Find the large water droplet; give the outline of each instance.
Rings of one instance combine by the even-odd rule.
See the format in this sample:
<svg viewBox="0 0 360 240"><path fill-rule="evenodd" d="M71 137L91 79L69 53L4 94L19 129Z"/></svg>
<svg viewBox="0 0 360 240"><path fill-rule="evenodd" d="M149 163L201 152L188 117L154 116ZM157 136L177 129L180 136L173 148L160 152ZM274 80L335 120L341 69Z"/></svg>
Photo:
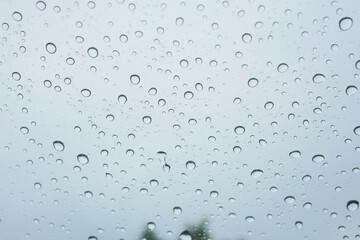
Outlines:
<svg viewBox="0 0 360 240"><path fill-rule="evenodd" d="M288 203L289 204L294 203L295 202L295 198L292 196L288 196L284 198L284 202Z"/></svg>
<svg viewBox="0 0 360 240"><path fill-rule="evenodd" d="M288 66L286 63L282 63L278 65L277 70L281 73L283 73L287 71L289 67Z"/></svg>
<svg viewBox="0 0 360 240"><path fill-rule="evenodd" d="M90 57L95 58L98 56L98 50L94 47L89 47L87 52Z"/></svg>
<svg viewBox="0 0 360 240"><path fill-rule="evenodd" d="M245 133L245 128L242 126L237 126L236 128L235 126L234 132L239 135L243 135L241 134Z"/></svg>
<svg viewBox="0 0 360 240"><path fill-rule="evenodd" d="M53 144L53 148L54 146L55 150L62 152L60 151L64 151L65 147L63 142L59 141L54 141Z"/></svg>
<svg viewBox="0 0 360 240"><path fill-rule="evenodd" d="M152 122L152 118L149 116L144 116L142 120L145 124L150 124Z"/></svg>
<svg viewBox="0 0 360 240"><path fill-rule="evenodd" d="M340 19L339 23L339 27L342 31L346 31L350 29L351 28L353 24L353 20L349 17L345 17L341 19Z"/></svg>
<svg viewBox="0 0 360 240"><path fill-rule="evenodd" d="M180 239L181 240L192 240L192 237L189 231L187 230L186 230L182 232L179 237Z"/></svg>
<svg viewBox="0 0 360 240"><path fill-rule="evenodd" d="M153 222L149 222L148 221L147 226L150 231L152 231L156 228L156 224Z"/></svg>
<svg viewBox="0 0 360 240"><path fill-rule="evenodd" d="M264 107L266 110L270 110L274 107L274 103L270 101L268 102L266 102L264 106Z"/></svg>
<svg viewBox="0 0 360 240"><path fill-rule="evenodd" d="M304 224L300 221L296 221L298 222L295 222L295 226L299 229L302 229L303 225Z"/></svg>
<svg viewBox="0 0 360 240"><path fill-rule="evenodd" d="M290 157L295 158L300 158L301 156L301 152L297 150L290 152L289 155Z"/></svg>
<svg viewBox="0 0 360 240"><path fill-rule="evenodd" d="M83 154L79 154L78 156L77 154L77 159L80 164L85 165L89 163L89 159L87 155Z"/></svg>
<svg viewBox="0 0 360 240"><path fill-rule="evenodd" d="M127 97L124 95L122 94L118 96L118 102L124 104L127 102Z"/></svg>
<svg viewBox="0 0 360 240"><path fill-rule="evenodd" d="M194 94L190 91L186 91L184 94L184 98L188 100L191 100L193 98Z"/></svg>
<svg viewBox="0 0 360 240"><path fill-rule="evenodd" d="M319 163L325 160L325 157L322 155L318 154L318 155L313 156L312 161L316 163Z"/></svg>
<svg viewBox="0 0 360 240"><path fill-rule="evenodd" d="M258 79L254 78L250 78L248 81L248 86L251 87L256 87L257 86L259 82Z"/></svg>
<svg viewBox="0 0 360 240"><path fill-rule="evenodd" d="M194 170L196 167L196 165L194 161L187 161L186 164L186 168L190 170Z"/></svg>
<svg viewBox="0 0 360 240"><path fill-rule="evenodd" d="M356 86L351 85L347 87L346 89L346 93L349 97L350 96L354 94L357 93L358 89Z"/></svg>
<svg viewBox="0 0 360 240"><path fill-rule="evenodd" d="M355 127L353 131L354 131L355 134L360 136L360 126L356 126L358 127Z"/></svg>
<svg viewBox="0 0 360 240"><path fill-rule="evenodd" d="M182 213L182 209L179 207L177 206L173 208L173 213L177 215L181 214Z"/></svg>
<svg viewBox="0 0 360 240"><path fill-rule="evenodd" d="M130 80L132 84L137 85L140 83L140 77L138 75L134 74L130 76Z"/></svg>
<svg viewBox="0 0 360 240"><path fill-rule="evenodd" d="M359 202L356 200L352 200L348 201L346 206L349 211L356 211L359 207Z"/></svg>
<svg viewBox="0 0 360 240"><path fill-rule="evenodd" d="M325 76L323 74L317 73L319 74L315 74L312 79L314 83L321 83L325 81Z"/></svg>
<svg viewBox="0 0 360 240"><path fill-rule="evenodd" d="M81 92L82 96L86 97L90 97L91 95L91 91L88 89L82 89Z"/></svg>
<svg viewBox="0 0 360 240"><path fill-rule="evenodd" d="M263 171L260 169L256 169L251 172L251 176L254 178L258 178L262 176L263 175Z"/></svg>
<svg viewBox="0 0 360 240"><path fill-rule="evenodd" d="M48 43L47 43L45 47L46 47L46 51L51 54L54 54L57 50L57 48L55 44L51 42L50 42Z"/></svg>
<svg viewBox="0 0 360 240"><path fill-rule="evenodd" d="M13 12L12 16L15 21L20 22L23 18L22 14L21 13L16 11L17 12Z"/></svg>
<svg viewBox="0 0 360 240"><path fill-rule="evenodd" d="M250 223L255 221L255 217L251 216L247 216L245 219L246 221Z"/></svg>

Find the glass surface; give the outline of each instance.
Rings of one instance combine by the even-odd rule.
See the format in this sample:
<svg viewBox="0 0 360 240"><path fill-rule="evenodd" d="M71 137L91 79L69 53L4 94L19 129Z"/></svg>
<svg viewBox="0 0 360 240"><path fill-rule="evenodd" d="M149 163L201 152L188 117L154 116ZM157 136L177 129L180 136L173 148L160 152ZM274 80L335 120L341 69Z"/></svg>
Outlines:
<svg viewBox="0 0 360 240"><path fill-rule="evenodd" d="M282 0L216 1L132 1L118 0L96 1L0 0L0 7L0 225L1 239L74 239L97 240L110 239L215 240L360 239L360 116L359 112L360 36L360 4L359 0L287 1Z"/></svg>

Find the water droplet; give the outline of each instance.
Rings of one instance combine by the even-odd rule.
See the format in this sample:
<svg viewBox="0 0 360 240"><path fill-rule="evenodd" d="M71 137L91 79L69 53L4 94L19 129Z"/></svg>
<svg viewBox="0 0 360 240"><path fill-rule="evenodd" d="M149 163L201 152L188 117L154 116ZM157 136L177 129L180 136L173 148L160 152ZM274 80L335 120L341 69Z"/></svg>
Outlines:
<svg viewBox="0 0 360 240"><path fill-rule="evenodd" d="M85 197L88 198L92 198L93 197L93 193L90 191L85 191L84 194Z"/></svg>
<svg viewBox="0 0 360 240"><path fill-rule="evenodd" d="M21 78L21 74L17 72L13 72L12 74L12 78L16 81L19 81Z"/></svg>
<svg viewBox="0 0 360 240"><path fill-rule="evenodd" d="M118 102L124 104L127 102L127 97L124 95L122 94L118 96Z"/></svg>
<svg viewBox="0 0 360 240"><path fill-rule="evenodd" d="M184 22L184 19L182 17L178 17L178 19L177 17L175 22L177 26L182 26Z"/></svg>
<svg viewBox="0 0 360 240"><path fill-rule="evenodd" d="M149 116L144 116L142 119L142 121L146 124L150 124L152 122L152 118Z"/></svg>
<svg viewBox="0 0 360 240"><path fill-rule="evenodd" d="M88 240L98 240L98 238L94 236L90 236L89 235Z"/></svg>
<svg viewBox="0 0 360 240"><path fill-rule="evenodd" d="M194 94L190 91L186 91L184 94L184 98L188 100L191 100L193 98Z"/></svg>
<svg viewBox="0 0 360 240"><path fill-rule="evenodd" d="M270 110L274 107L274 103L270 101L268 102L266 102L264 106L264 107L266 110Z"/></svg>
<svg viewBox="0 0 360 240"><path fill-rule="evenodd" d="M356 211L359 207L359 202L356 200L351 200L347 202L346 206L348 211Z"/></svg>
<svg viewBox="0 0 360 240"><path fill-rule="evenodd" d="M295 222L295 226L299 229L302 229L303 225L304 224L300 221L296 221L298 222Z"/></svg>
<svg viewBox="0 0 360 240"><path fill-rule="evenodd" d="M251 87L256 87L257 86L259 82L258 79L254 78L250 78L248 81L248 86Z"/></svg>
<svg viewBox="0 0 360 240"><path fill-rule="evenodd" d="M20 22L23 18L22 14L21 13L16 11L17 12L13 12L12 16L15 21Z"/></svg>
<svg viewBox="0 0 360 240"><path fill-rule="evenodd" d="M57 50L57 48L55 44L51 42L47 43L45 47L47 52L51 54L54 54Z"/></svg>
<svg viewBox="0 0 360 240"><path fill-rule="evenodd" d="M317 73L319 74L315 74L312 79L314 83L321 83L325 81L325 76L323 74Z"/></svg>
<svg viewBox="0 0 360 240"><path fill-rule="evenodd" d="M132 84L137 85L140 83L140 77L138 75L134 74L130 76L130 80Z"/></svg>
<svg viewBox="0 0 360 240"><path fill-rule="evenodd" d="M89 160L87 155L83 154L79 154L78 156L77 154L77 159L80 164L85 165L89 163Z"/></svg>
<svg viewBox="0 0 360 240"><path fill-rule="evenodd" d="M358 127L355 127L353 131L354 131L355 134L360 136L360 126L356 126Z"/></svg>
<svg viewBox="0 0 360 240"><path fill-rule="evenodd" d="M182 213L182 209L179 207L177 206L173 208L173 213L177 215L181 214Z"/></svg>
<svg viewBox="0 0 360 240"><path fill-rule="evenodd" d="M150 185L153 187L155 187L159 185L159 182L157 180L153 179L150 181Z"/></svg>
<svg viewBox="0 0 360 240"><path fill-rule="evenodd" d="M243 42L248 44L251 43L252 39L252 35L248 33L246 33L242 35L242 38Z"/></svg>
<svg viewBox="0 0 360 240"><path fill-rule="evenodd" d="M312 161L316 163L319 163L325 160L325 157L322 155L318 154L318 155L313 156Z"/></svg>
<svg viewBox="0 0 360 240"><path fill-rule="evenodd" d="M235 126L234 132L239 135L241 135L245 133L245 128L242 126L237 126L236 128Z"/></svg>
<svg viewBox="0 0 360 240"><path fill-rule="evenodd" d="M187 60L183 59L180 61L180 66L183 68L187 68L189 64Z"/></svg>
<svg viewBox="0 0 360 240"><path fill-rule="evenodd" d="M281 73L283 73L287 71L289 67L288 66L286 63L282 63L278 65L277 70Z"/></svg>
<svg viewBox="0 0 360 240"><path fill-rule="evenodd" d="M54 141L53 144L53 148L54 146L55 150L60 151L58 152L64 151L65 147L63 142L59 141Z"/></svg>
<svg viewBox="0 0 360 240"><path fill-rule="evenodd" d="M346 93L349 97L350 96L354 94L357 93L358 89L356 86L351 85L347 87L346 89Z"/></svg>
<svg viewBox="0 0 360 240"><path fill-rule="evenodd" d="M26 127L21 127L20 129L21 133L26 134L28 134L29 133L29 129Z"/></svg>
<svg viewBox="0 0 360 240"><path fill-rule="evenodd" d="M91 91L88 89L82 89L81 92L82 96L86 97L90 97L91 95Z"/></svg>
<svg viewBox="0 0 360 240"><path fill-rule="evenodd" d="M351 28L353 24L353 20L349 17L345 17L341 19L340 19L339 23L339 27L342 31L346 31L350 29Z"/></svg>
<svg viewBox="0 0 360 240"><path fill-rule="evenodd" d="M98 51L95 47L92 47L88 48L87 52L90 57L95 58L98 56Z"/></svg>
<svg viewBox="0 0 360 240"><path fill-rule="evenodd" d="M244 219L248 222L251 223L255 221L255 217L251 216L248 216Z"/></svg>
<svg viewBox="0 0 360 240"><path fill-rule="evenodd" d="M355 68L359 70L360 70L360 60L358 60L355 64Z"/></svg>
<svg viewBox="0 0 360 240"><path fill-rule="evenodd" d="M284 202L290 204L294 203L295 202L295 198L292 196L288 196L284 198Z"/></svg>
<svg viewBox="0 0 360 240"><path fill-rule="evenodd" d="M182 232L179 237L180 239L181 240L192 240L192 237L189 231L187 230L186 230Z"/></svg>
<svg viewBox="0 0 360 240"><path fill-rule="evenodd" d="M196 165L194 161L187 161L186 164L186 168L190 170L194 170L196 167Z"/></svg>
<svg viewBox="0 0 360 240"><path fill-rule="evenodd" d="M219 194L217 191L211 191L210 193L210 197L213 198L217 198Z"/></svg>
<svg viewBox="0 0 360 240"><path fill-rule="evenodd" d="M123 34L121 34L119 38L122 43L125 43L129 40L128 39L127 35Z"/></svg>
<svg viewBox="0 0 360 240"><path fill-rule="evenodd" d="M149 222L148 221L147 226L150 231L152 231L156 228L156 224L153 222Z"/></svg>
<svg viewBox="0 0 360 240"><path fill-rule="evenodd" d="M289 155L290 157L295 158L300 158L301 156L301 152L297 150L290 152Z"/></svg>
<svg viewBox="0 0 360 240"><path fill-rule="evenodd" d="M37 183L34 183L34 188L37 189L41 189L42 187L42 186L39 182L35 182Z"/></svg>
<svg viewBox="0 0 360 240"><path fill-rule="evenodd" d="M38 1L36 4L37 9L41 11L45 10L46 8L46 3L42 1Z"/></svg>
<svg viewBox="0 0 360 240"><path fill-rule="evenodd" d="M256 169L251 172L251 176L254 178L258 178L262 176L263 175L263 171L260 169Z"/></svg>

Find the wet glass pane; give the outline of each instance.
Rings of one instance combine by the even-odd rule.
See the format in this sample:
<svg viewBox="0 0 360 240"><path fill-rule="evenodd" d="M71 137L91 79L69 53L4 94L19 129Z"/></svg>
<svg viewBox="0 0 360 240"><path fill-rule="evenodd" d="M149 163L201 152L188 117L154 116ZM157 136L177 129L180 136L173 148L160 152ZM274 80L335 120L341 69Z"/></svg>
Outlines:
<svg viewBox="0 0 360 240"><path fill-rule="evenodd" d="M96 240L115 239L180 240L360 239L360 117L359 112L360 36L360 2L356 0L290 1L279 0L265 1L132 1L120 0L94 1L2 0L0 4L0 215L1 239L73 239Z"/></svg>

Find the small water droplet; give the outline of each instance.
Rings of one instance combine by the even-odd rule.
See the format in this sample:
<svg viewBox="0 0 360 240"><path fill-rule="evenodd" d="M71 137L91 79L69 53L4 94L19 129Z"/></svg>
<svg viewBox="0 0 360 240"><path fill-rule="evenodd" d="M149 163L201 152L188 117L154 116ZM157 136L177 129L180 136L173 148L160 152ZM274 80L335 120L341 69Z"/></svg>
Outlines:
<svg viewBox="0 0 360 240"><path fill-rule="evenodd" d="M127 97L124 95L122 94L118 96L118 102L124 104L127 102Z"/></svg>
<svg viewBox="0 0 360 240"><path fill-rule="evenodd" d="M194 170L196 167L196 165L194 161L187 161L186 164L186 168L190 170Z"/></svg>
<svg viewBox="0 0 360 240"><path fill-rule="evenodd" d="M358 126L353 129L355 130L353 130L356 135L360 136L360 126Z"/></svg>
<svg viewBox="0 0 360 240"><path fill-rule="evenodd" d="M297 150L290 152L289 155L290 157L295 158L300 158L301 156L301 152Z"/></svg>
<svg viewBox="0 0 360 240"><path fill-rule="evenodd" d="M248 216L244 219L248 222L251 223L255 221L255 217L251 216Z"/></svg>
<svg viewBox="0 0 360 240"><path fill-rule="evenodd" d="M291 204L295 202L295 198L292 196L288 196L284 198L284 201L289 204Z"/></svg>
<svg viewBox="0 0 360 240"><path fill-rule="evenodd" d="M182 213L182 209L179 207L177 206L173 208L173 213L177 215L181 214Z"/></svg>
<svg viewBox="0 0 360 240"><path fill-rule="evenodd" d="M152 231L156 228L156 224L153 222L149 222L148 221L147 226L150 231Z"/></svg>
<svg viewBox="0 0 360 240"><path fill-rule="evenodd" d="M274 103L270 101L268 102L266 102L264 106L264 107L266 110L270 110L274 107Z"/></svg>
<svg viewBox="0 0 360 240"><path fill-rule="evenodd" d="M248 81L248 86L254 88L252 87L256 87L257 86L259 82L257 78L250 78Z"/></svg>
<svg viewBox="0 0 360 240"><path fill-rule="evenodd" d="M303 225L304 224L300 221L296 221L298 222L295 222L295 226L299 229L302 229Z"/></svg>
<svg viewBox="0 0 360 240"><path fill-rule="evenodd" d="M149 116L144 116L142 119L142 121L146 124L150 124L152 122L152 118Z"/></svg>
<svg viewBox="0 0 360 240"><path fill-rule="evenodd" d="M13 12L12 16L15 21L20 22L23 18L22 14L21 13L16 11L17 12Z"/></svg>
<svg viewBox="0 0 360 240"><path fill-rule="evenodd" d="M184 94L184 98L188 100L191 100L193 98L194 94L190 91L186 91Z"/></svg>

